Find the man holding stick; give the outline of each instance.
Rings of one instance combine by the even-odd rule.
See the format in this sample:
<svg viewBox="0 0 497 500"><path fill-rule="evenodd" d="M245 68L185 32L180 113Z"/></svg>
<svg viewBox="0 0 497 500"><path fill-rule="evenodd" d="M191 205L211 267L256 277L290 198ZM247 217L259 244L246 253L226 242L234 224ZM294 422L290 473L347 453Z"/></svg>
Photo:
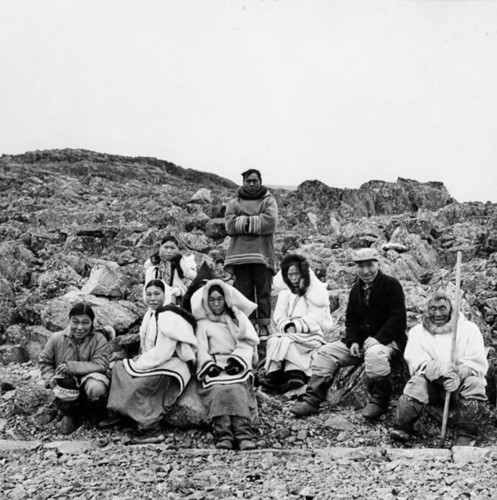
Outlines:
<svg viewBox="0 0 497 500"><path fill-rule="evenodd" d="M435 292L428 301L426 310L422 317L421 323L415 326L410 330L404 355L411 375L398 402L396 426L389 436L396 441L407 442L413 430L413 426L426 404L436 404L444 401L444 391L450 392L457 407L457 435L454 446L468 446L474 444L483 415L484 404L487 399L485 392L486 381L485 376L488 366L482 335L477 325L460 315L458 319L454 361L450 362L452 335L455 323L450 318L459 311L453 311L451 300L445 292Z"/></svg>

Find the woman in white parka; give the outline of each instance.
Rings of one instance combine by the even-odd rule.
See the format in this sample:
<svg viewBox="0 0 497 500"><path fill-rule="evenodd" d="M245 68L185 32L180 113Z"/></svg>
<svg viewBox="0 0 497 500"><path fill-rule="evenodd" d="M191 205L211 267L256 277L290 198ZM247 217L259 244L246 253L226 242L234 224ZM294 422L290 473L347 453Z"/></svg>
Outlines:
<svg viewBox="0 0 497 500"><path fill-rule="evenodd" d="M281 261L280 280L284 282L284 287L279 293L273 316L276 327L276 333L270 336L267 343L265 367L266 377L262 384L271 389L278 389L284 392L303 386L307 381L311 373L310 364L312 355L320 346L324 344L323 333L331 329L332 323L330 312L329 296L325 284L318 279L310 268L306 258L297 254L289 254ZM274 278L276 286L279 277Z"/></svg>

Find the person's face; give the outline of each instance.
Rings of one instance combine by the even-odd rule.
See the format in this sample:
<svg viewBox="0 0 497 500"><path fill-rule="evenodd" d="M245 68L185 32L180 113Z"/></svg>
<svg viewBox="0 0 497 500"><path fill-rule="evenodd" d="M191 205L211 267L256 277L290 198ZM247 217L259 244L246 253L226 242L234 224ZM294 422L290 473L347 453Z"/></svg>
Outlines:
<svg viewBox="0 0 497 500"><path fill-rule="evenodd" d="M261 182L258 177L257 174L253 173L249 175L243 180L243 186L246 192L250 194L255 194L261 187Z"/></svg>
<svg viewBox="0 0 497 500"><path fill-rule="evenodd" d="M156 310L164 304L165 295L164 291L160 288L156 286L149 286L145 292L145 301L148 307L154 311Z"/></svg>
<svg viewBox="0 0 497 500"><path fill-rule="evenodd" d="M287 275L287 277L289 281L294 289L298 289L300 286L301 274L299 268L295 265L291 265L288 270Z"/></svg>
<svg viewBox="0 0 497 500"><path fill-rule="evenodd" d="M430 302L428 308L428 313L430 321L436 326L442 326L446 324L449 320L450 316L450 306L447 301L442 299L443 300L435 300Z"/></svg>
<svg viewBox="0 0 497 500"><path fill-rule="evenodd" d="M168 241L166 242L160 246L159 253L161 259L166 260L171 260L174 255L178 253L178 246L172 241Z"/></svg>
<svg viewBox="0 0 497 500"><path fill-rule="evenodd" d="M76 315L71 317L69 322L70 326L70 331L73 336L77 341L81 340L89 334L92 328L93 323L90 317L86 314L82 314L80 315Z"/></svg>
<svg viewBox="0 0 497 500"><path fill-rule="evenodd" d="M356 273L359 278L366 284L371 284L377 276L379 268L379 262L375 260L366 260L368 261L356 262Z"/></svg>
<svg viewBox="0 0 497 500"><path fill-rule="evenodd" d="M213 314L217 316L221 315L224 311L225 307L225 299L223 295L217 291L213 291L208 298L208 304L210 309Z"/></svg>

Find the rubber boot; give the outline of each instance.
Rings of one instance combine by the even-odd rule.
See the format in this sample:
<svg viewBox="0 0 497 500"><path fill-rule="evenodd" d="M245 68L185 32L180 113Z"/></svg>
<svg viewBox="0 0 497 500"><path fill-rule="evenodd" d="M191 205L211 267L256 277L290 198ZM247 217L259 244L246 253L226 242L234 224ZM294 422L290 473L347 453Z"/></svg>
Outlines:
<svg viewBox="0 0 497 500"><path fill-rule="evenodd" d="M471 446L475 444L479 429L483 424L485 408L485 402L473 399L460 398L458 402L457 411L457 436L454 445L457 446Z"/></svg>
<svg viewBox="0 0 497 500"><path fill-rule="evenodd" d="M326 376L322 376L312 375L308 383L306 393L290 408L290 412L297 417L304 417L318 413L321 402L325 400L329 389L333 382L334 374Z"/></svg>
<svg viewBox="0 0 497 500"><path fill-rule="evenodd" d="M249 420L243 417L233 416L231 419L235 439L238 441L239 449L242 451L252 450L256 448L252 427Z"/></svg>
<svg viewBox="0 0 497 500"><path fill-rule="evenodd" d="M414 424L420 416L424 406L422 403L406 395L401 395L398 401L397 408L397 418L395 428L391 431L390 436L394 440L402 442L406 442L409 440L412 433Z"/></svg>
<svg viewBox="0 0 497 500"><path fill-rule="evenodd" d="M361 413L363 417L369 420L374 420L378 418L382 415L387 412L392 389L389 375L384 377L372 378L366 377L366 383L370 398L369 402L363 409Z"/></svg>
<svg viewBox="0 0 497 500"><path fill-rule="evenodd" d="M234 438L232 430L232 426L231 417L227 415L222 416L214 417L212 421L212 425L215 441L215 445L217 449L231 450L233 447Z"/></svg>

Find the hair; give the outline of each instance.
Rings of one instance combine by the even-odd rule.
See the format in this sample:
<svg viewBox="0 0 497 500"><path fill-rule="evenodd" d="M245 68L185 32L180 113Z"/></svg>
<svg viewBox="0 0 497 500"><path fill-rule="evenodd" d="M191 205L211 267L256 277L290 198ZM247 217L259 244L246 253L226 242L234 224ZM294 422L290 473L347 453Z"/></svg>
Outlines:
<svg viewBox="0 0 497 500"><path fill-rule="evenodd" d="M91 320L93 324L95 318L95 314L92 308L88 303L83 302L79 302L72 306L72 307L69 312L69 318L76 316L83 315L87 315Z"/></svg>
<svg viewBox="0 0 497 500"><path fill-rule="evenodd" d="M310 277L309 264L306 258L300 255L296 254L289 254L283 258L281 262L281 271L283 279L287 286L292 290L292 286L288 278L288 273L290 266L295 265L299 269L302 278L304 282L304 289L299 292L301 293L305 293L310 285Z"/></svg>
<svg viewBox="0 0 497 500"><path fill-rule="evenodd" d="M225 293L221 286L217 284L213 284L209 289L208 294L209 297L214 291L216 291L222 295L224 297L225 297Z"/></svg>
<svg viewBox="0 0 497 500"><path fill-rule="evenodd" d="M256 169L249 169L241 173L242 177L243 181L244 180L249 176L253 174L256 174L260 182L262 183L262 177L260 171Z"/></svg>
<svg viewBox="0 0 497 500"><path fill-rule="evenodd" d="M176 237L172 235L167 235L163 237L160 244L161 246L168 242L172 242L178 247L179 247L179 243Z"/></svg>
<svg viewBox="0 0 497 500"><path fill-rule="evenodd" d="M213 284L208 290L208 298L213 292L217 292L219 293L226 299L226 297L225 292L221 285L217 284ZM226 300L225 299L225 311L232 319L236 319L236 317L232 309L226 304Z"/></svg>
<svg viewBox="0 0 497 500"><path fill-rule="evenodd" d="M165 285L163 281L158 279L152 279L154 280L150 280L145 286L145 290L152 286L155 286L159 288L165 293Z"/></svg>
<svg viewBox="0 0 497 500"><path fill-rule="evenodd" d="M429 308L432 302L439 301L443 300L443 301L447 302L449 306L450 314L452 314L452 302L449 296L445 292L441 291L437 291L432 294L427 303L427 309Z"/></svg>
<svg viewBox="0 0 497 500"><path fill-rule="evenodd" d="M179 243L176 237L172 235L167 235L162 238L160 245L161 246L168 242L173 242L179 249ZM158 249L155 253L150 256L150 260L153 265L159 265L161 261L160 255Z"/></svg>

